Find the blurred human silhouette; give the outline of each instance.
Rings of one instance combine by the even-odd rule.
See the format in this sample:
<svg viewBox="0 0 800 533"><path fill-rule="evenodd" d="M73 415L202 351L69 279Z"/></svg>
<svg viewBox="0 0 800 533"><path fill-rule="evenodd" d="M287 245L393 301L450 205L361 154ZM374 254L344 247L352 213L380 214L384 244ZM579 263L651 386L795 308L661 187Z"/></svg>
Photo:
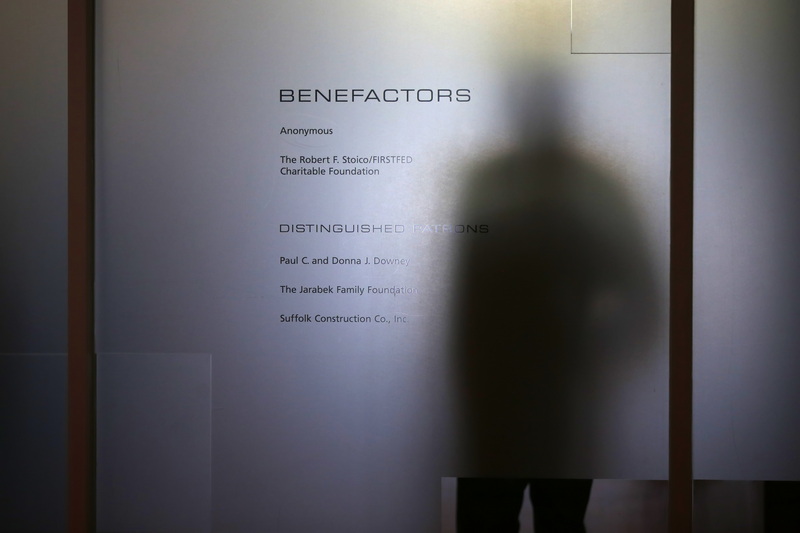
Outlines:
<svg viewBox="0 0 800 533"><path fill-rule="evenodd" d="M466 471L477 476L458 480L458 533L486 532L491 533L516 532L523 491L529 486L536 531L584 531L583 520L592 480L579 479L591 460L595 435L603 431L598 405L622 354L642 349L654 322L653 283L642 232L628 197L613 176L568 149L560 133L561 86L551 73L538 75L533 85L525 85L526 98L511 98L519 126L518 147L480 166L473 174L463 209L463 218L489 225L490 233L470 239L461 256L459 322L457 330L456 370L462 430L460 444Z"/></svg>

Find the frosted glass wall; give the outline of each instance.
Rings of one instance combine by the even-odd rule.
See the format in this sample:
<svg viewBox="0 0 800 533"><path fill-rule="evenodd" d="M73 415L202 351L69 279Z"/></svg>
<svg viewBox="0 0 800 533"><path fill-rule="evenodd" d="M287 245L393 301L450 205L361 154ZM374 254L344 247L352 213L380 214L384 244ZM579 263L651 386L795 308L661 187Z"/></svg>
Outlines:
<svg viewBox="0 0 800 533"><path fill-rule="evenodd" d="M695 476L702 479L796 479L800 478L800 394L797 384L800 377L799 295L800 283L800 162L798 148L800 71L797 66L798 40L795 22L799 13L795 2L698 1L697 6L697 38L695 260L695 414L694 426Z"/></svg>
<svg viewBox="0 0 800 533"><path fill-rule="evenodd" d="M637 30L628 41L613 40L630 19L572 25L570 2L491 3L461 2L110 0L98 2L98 233L97 272L99 529L213 531L437 531L443 477L502 475L663 479L667 472L666 288L668 247L669 56L662 53L667 21L657 16L653 39ZM483 462L481 455L503 453L499 441L473 445L490 431L473 417L465 341L482 356L495 354L523 364L526 377L505 388L522 394L505 423L507 435L519 426L518 448L505 463ZM567 320L548 303L564 289ZM547 310L568 336L549 337ZM558 247L559 261L540 261L549 245ZM176 500L173 514L166 516L162 503ZM508 355L525 345L533 357ZM526 277L526 261L542 274ZM537 334L509 338L509 331ZM185 449L185 462L170 460Z"/></svg>

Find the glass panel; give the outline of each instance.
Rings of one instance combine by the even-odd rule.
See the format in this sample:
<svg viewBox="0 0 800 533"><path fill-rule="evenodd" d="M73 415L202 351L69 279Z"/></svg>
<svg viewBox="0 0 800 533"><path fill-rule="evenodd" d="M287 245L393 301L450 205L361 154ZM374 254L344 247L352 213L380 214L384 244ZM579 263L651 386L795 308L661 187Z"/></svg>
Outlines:
<svg viewBox="0 0 800 533"><path fill-rule="evenodd" d="M66 192L66 90L66 0L6 0L0 3L0 176L0 532L64 531L66 527Z"/></svg>
<svg viewBox="0 0 800 533"><path fill-rule="evenodd" d="M132 354L211 354L212 489L210 502L195 511L211 518L210 530L230 532L267 530L434 531L440 528L441 478L452 476L663 479L666 475L667 366L666 311L668 220L669 56L656 54L570 54L570 3L295 1L106 0L98 4L98 352ZM157 355L140 361L147 376L158 376ZM104 444L123 451L124 428ZM100 405L111 421L116 406Z"/></svg>
<svg viewBox="0 0 800 533"><path fill-rule="evenodd" d="M800 43L796 29L798 6L793 2L772 2L768 5L741 1L703 0L698 3L697 49L695 315L694 461L696 478L728 480L800 480L800 389L797 384L800 379L800 332L798 328L800 275L800 193L798 141L800 73L795 56Z"/></svg>

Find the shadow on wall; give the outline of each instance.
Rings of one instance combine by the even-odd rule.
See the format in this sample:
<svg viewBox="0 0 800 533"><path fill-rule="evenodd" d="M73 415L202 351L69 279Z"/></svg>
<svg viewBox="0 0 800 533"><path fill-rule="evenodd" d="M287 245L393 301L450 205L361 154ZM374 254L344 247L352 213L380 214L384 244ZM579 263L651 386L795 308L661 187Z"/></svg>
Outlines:
<svg viewBox="0 0 800 533"><path fill-rule="evenodd" d="M461 444L464 449L465 471L475 475L510 476L527 475L569 477L570 466L580 463L579 456L587 453L598 404L618 365L646 352L656 324L656 299L652 268L640 225L630 200L615 175L571 152L560 133L561 79L551 71L534 73L534 82L518 89L526 97L514 99L520 134L516 148L474 169L463 205L463 219L489 224L489 233L472 238L460 253L459 296L454 362L462 421Z"/></svg>
<svg viewBox="0 0 800 533"><path fill-rule="evenodd" d="M496 496L513 501L510 512L515 521L526 485L544 494L539 500L552 500L553 493L532 478L580 478L593 469L596 442L602 440L604 417L616 415L603 409L604 395L614 387L631 361L645 357L657 320L655 285L643 233L631 202L615 176L570 150L563 138L561 119L563 81L551 69L532 73L533 83L516 84L512 102L519 133L515 148L473 170L461 218L489 225L489 233L470 240L461 251L454 364L459 415L460 471L472 478L513 478L514 489L501 497L490 487L475 489L476 479L459 481L459 531L466 531L465 522L480 521L481 504ZM552 482L567 496L554 498L560 506L575 498L574 511L582 522L591 481L576 481L568 491L561 481ZM488 526L474 531L501 531ZM466 494L484 494L468 500ZM499 507L496 497L490 507ZM469 519L461 512L470 509Z"/></svg>

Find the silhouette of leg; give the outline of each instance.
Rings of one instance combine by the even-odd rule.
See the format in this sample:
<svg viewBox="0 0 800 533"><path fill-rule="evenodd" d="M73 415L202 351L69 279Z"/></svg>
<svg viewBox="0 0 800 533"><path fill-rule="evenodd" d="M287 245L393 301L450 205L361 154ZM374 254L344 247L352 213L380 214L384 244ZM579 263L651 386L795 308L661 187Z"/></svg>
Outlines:
<svg viewBox="0 0 800 533"><path fill-rule="evenodd" d="M457 533L519 533L519 515L523 499L524 490L529 480L522 479L460 478L457 487Z"/></svg>
<svg viewBox="0 0 800 533"><path fill-rule="evenodd" d="M536 533L585 533L584 518L591 490L592 480L540 479L530 481L530 498L533 506L534 516L534 528Z"/></svg>
<svg viewBox="0 0 800 533"><path fill-rule="evenodd" d="M794 532L800 531L800 488L800 482L790 481L766 481L764 485L764 533L771 533Z"/></svg>

